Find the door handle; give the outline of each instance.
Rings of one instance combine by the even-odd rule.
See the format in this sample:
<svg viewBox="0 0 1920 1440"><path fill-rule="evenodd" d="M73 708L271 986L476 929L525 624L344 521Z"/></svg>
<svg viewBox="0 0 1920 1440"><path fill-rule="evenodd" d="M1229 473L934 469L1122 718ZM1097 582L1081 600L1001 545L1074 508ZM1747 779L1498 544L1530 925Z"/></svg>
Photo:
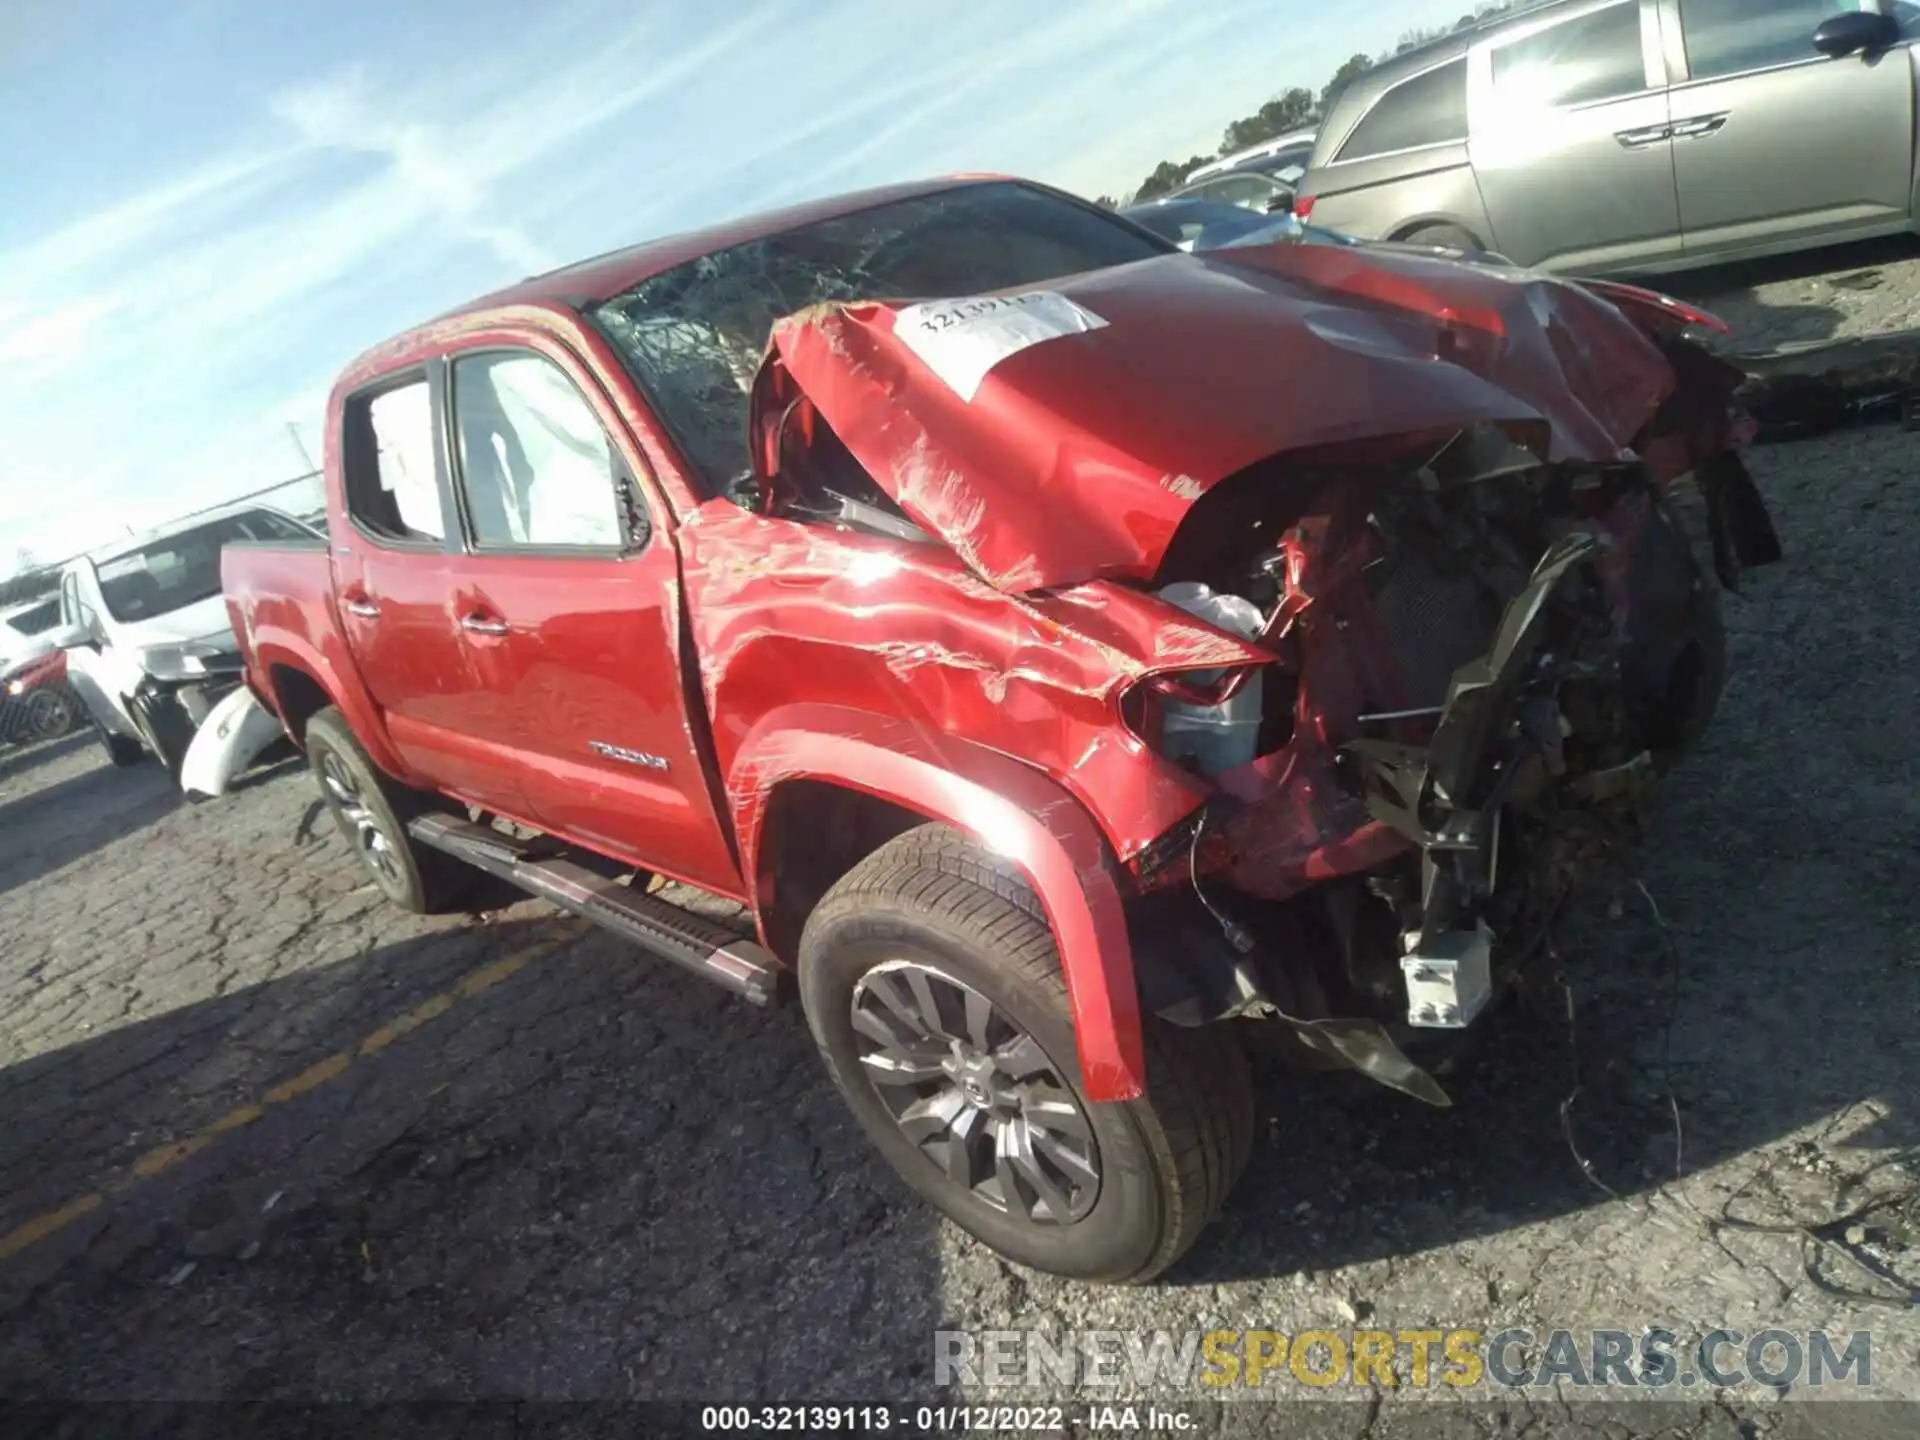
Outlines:
<svg viewBox="0 0 1920 1440"><path fill-rule="evenodd" d="M1716 115L1697 117L1675 123L1671 129L1675 138L1702 138L1716 134L1725 127L1730 117L1729 112Z"/></svg>
<svg viewBox="0 0 1920 1440"><path fill-rule="evenodd" d="M1629 130L1616 133L1616 139L1623 147L1631 150L1646 148L1672 139L1674 132L1671 126L1662 125L1638 130Z"/></svg>
<svg viewBox="0 0 1920 1440"><path fill-rule="evenodd" d="M480 612L473 612L462 616L459 622L462 629L471 634L495 638L507 636L510 632L506 621Z"/></svg>
<svg viewBox="0 0 1920 1440"><path fill-rule="evenodd" d="M378 605L363 595L349 594L341 599L341 608L349 614L362 619L377 619L381 611Z"/></svg>

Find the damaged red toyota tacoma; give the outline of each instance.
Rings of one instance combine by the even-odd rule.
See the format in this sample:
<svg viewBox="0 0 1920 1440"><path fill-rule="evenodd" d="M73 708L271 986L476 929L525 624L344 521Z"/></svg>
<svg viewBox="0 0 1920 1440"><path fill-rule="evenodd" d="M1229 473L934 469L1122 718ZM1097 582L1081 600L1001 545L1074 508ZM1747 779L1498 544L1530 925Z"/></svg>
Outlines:
<svg viewBox="0 0 1920 1440"><path fill-rule="evenodd" d="M866 192L623 250L521 283L395 339L350 366L329 403L325 542L228 547L223 578L251 689L304 751L338 825L385 894L413 911L477 907L505 879L762 1003L792 985L832 1078L887 1162L954 1221L1017 1263L1089 1280L1143 1282L1181 1256L1236 1182L1254 1136L1247 1046L1263 1043L1445 1105L1432 1061L1523 970L1570 885L1630 841L1638 805L1712 717L1726 662L1717 592L1780 550L1740 454L1739 373L1697 341L1712 320L1653 294L1397 249L1301 241L1196 256L1073 196L1009 179L959 179ZM674 903L704 890L728 907Z"/></svg>

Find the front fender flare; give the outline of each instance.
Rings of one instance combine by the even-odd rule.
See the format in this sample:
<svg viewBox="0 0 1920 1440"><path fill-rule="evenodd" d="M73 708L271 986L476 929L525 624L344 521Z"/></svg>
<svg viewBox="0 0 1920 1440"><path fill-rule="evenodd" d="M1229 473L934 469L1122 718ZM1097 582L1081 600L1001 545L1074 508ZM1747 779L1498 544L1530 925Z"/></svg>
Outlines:
<svg viewBox="0 0 1920 1440"><path fill-rule="evenodd" d="M835 706L807 704L772 711L749 733L734 758L727 785L746 874L756 877L768 797L785 780L820 780L868 793L960 830L1020 867L1036 893L1054 934L1071 1005L1083 1082L1089 1099L1108 1102L1136 1098L1146 1091L1142 1025L1130 943L1110 852L1093 818L1066 790L1040 772L999 752L900 720ZM756 910L764 900L755 886Z"/></svg>

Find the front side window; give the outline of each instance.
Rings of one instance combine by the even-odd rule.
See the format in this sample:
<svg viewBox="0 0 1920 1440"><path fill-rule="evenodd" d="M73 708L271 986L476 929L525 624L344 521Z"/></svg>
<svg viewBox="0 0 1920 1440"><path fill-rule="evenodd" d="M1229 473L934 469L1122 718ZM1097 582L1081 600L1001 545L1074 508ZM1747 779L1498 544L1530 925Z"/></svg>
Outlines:
<svg viewBox="0 0 1920 1440"><path fill-rule="evenodd" d="M1462 58L1418 75L1385 92L1340 149L1338 161L1349 162L1421 147L1463 141L1468 135L1466 60Z"/></svg>
<svg viewBox="0 0 1920 1440"><path fill-rule="evenodd" d="M290 541L309 538L309 531L269 511L250 511L224 517L162 538L99 562L96 571L104 607L114 620L124 624L150 619L214 597L221 593L220 556L223 546L236 541Z"/></svg>
<svg viewBox="0 0 1920 1440"><path fill-rule="evenodd" d="M1634 0L1551 27L1493 51L1492 60L1495 94L1503 110L1569 107L1636 94L1647 89L1639 7Z"/></svg>
<svg viewBox="0 0 1920 1440"><path fill-rule="evenodd" d="M611 447L594 411L559 367L543 357L525 353L490 353L457 359L453 368L453 403L461 485L474 541L482 546L536 546L618 548L623 544L618 480Z"/></svg>
<svg viewBox="0 0 1920 1440"><path fill-rule="evenodd" d="M747 432L748 392L777 319L819 303L945 299L1012 289L1170 253L1172 247L1097 209L1014 182L972 183L818 222L706 255L665 271L592 310L709 494L736 494L751 472Z"/></svg>
<svg viewBox="0 0 1920 1440"><path fill-rule="evenodd" d="M1691 73L1694 79L1709 79L1819 58L1812 38L1821 24L1834 16L1859 9L1853 0L1681 0L1681 22Z"/></svg>

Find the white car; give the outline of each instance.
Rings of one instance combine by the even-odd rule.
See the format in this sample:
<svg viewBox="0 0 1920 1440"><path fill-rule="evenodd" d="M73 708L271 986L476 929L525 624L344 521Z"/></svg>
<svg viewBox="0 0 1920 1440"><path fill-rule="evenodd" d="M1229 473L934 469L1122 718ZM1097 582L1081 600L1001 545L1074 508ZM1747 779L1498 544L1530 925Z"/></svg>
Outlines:
<svg viewBox="0 0 1920 1440"><path fill-rule="evenodd" d="M1304 174L1307 160L1311 156L1318 133L1317 129L1310 128L1291 132L1211 161L1190 172L1184 183L1188 185L1234 171L1257 168L1266 173L1279 175L1283 170L1296 167Z"/></svg>
<svg viewBox="0 0 1920 1440"><path fill-rule="evenodd" d="M318 533L287 515L254 506L183 522L102 549L69 563L61 575L59 645L67 651L67 673L113 763L126 767L154 753L178 782L197 730L241 684L242 664L221 590L221 548L233 542L319 543Z"/></svg>

